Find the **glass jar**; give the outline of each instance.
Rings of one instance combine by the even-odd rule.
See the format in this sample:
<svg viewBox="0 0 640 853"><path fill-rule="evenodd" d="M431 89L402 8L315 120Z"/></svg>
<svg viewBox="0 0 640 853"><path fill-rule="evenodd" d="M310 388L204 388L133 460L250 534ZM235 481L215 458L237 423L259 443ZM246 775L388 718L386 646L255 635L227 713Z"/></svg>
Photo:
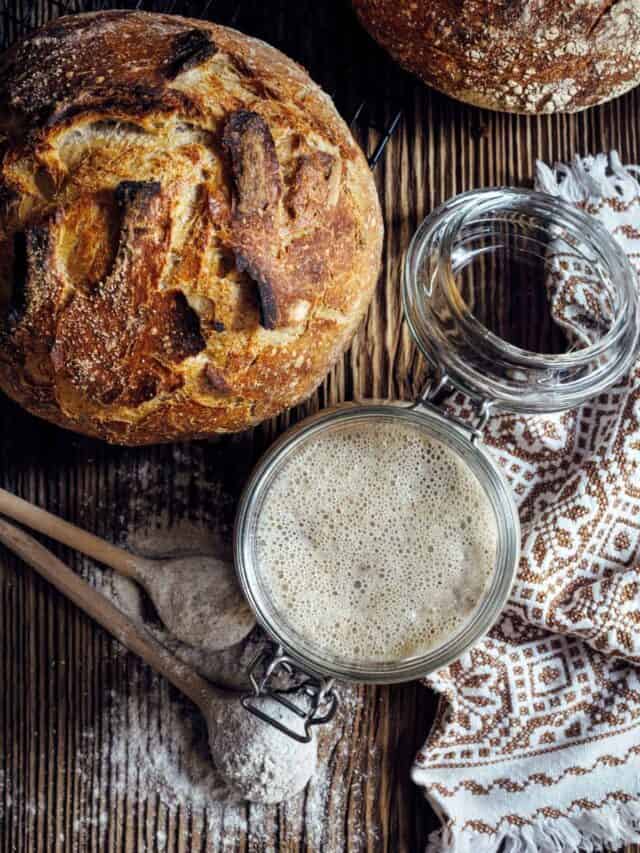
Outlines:
<svg viewBox="0 0 640 853"><path fill-rule="evenodd" d="M572 408L601 393L630 368L636 354L638 337L638 297L635 275L621 247L595 219L550 195L512 188L474 191L459 195L432 213L419 227L409 247L404 270L403 295L405 315L413 338L441 378L446 374L451 385L497 410L530 413L559 411ZM530 272L539 280L556 276L575 277L573 292L580 290L585 301L593 300L593 313L599 315L600 323L582 314L582 334L578 335L581 304L559 305L556 321L574 335L569 352L557 354L535 353L509 343L478 321L461 292L460 281L483 265L494 265L506 286L508 273ZM552 293L551 299L561 303L562 294Z"/></svg>
<svg viewBox="0 0 640 853"><path fill-rule="evenodd" d="M512 493L498 466L482 443L482 429L492 411L551 412L574 407L612 385L629 367L636 355L640 325L638 299L633 271L620 247L596 221L555 198L525 190L499 189L470 192L453 199L431 214L418 229L407 251L403 285L404 313L415 342L434 367L435 377L415 403L348 404L311 416L285 433L258 463L241 497L235 528L235 563L244 593L275 648L258 658L250 674L254 693L242 698L246 708L299 740L309 739L311 727L330 719L338 702L333 679L378 683L408 681L425 675L457 659L492 626L507 601L519 559L520 527ZM495 571L481 601L462 628L434 649L388 662L344 659L328 652L320 637L300 635L274 601L261 573L256 533L264 498L281 468L308 443L329 432L375 422L410 424L444 445L464 463L483 488L494 511L498 532ZM559 285L550 291L551 309L566 333L570 351L556 354L536 353L502 339L479 319L467 292L478 277L499 280L513 290L515 282L529 279ZM477 418L469 424L439 409L437 403L447 390L463 390L476 405ZM269 695L289 708L302 720L302 734L265 714L258 699ZM303 672L303 681L285 689L275 687L279 671ZM293 701L295 692L304 697L302 702Z"/></svg>

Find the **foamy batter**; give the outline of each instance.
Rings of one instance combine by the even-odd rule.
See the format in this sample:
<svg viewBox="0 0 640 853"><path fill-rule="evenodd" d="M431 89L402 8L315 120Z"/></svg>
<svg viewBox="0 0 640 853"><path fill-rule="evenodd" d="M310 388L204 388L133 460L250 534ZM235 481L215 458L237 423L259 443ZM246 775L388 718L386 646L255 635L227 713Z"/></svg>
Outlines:
<svg viewBox="0 0 640 853"><path fill-rule="evenodd" d="M261 510L257 532L257 556L261 574L277 609L304 639L345 660L390 662L423 654L459 631L477 606L494 572L497 544L496 519L487 495L469 468L444 445L410 424L362 422L319 435L307 443L283 466L270 487Z"/></svg>

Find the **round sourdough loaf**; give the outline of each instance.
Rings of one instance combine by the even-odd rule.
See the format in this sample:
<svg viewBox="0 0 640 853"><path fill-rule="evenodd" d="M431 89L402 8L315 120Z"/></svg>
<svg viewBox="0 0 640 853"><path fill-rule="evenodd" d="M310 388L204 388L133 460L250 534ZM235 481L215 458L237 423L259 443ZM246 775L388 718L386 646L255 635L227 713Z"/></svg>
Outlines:
<svg viewBox="0 0 640 853"><path fill-rule="evenodd" d="M497 110L528 113L570 112L580 110L620 95L640 82L640 0L463 0L410 0L353 0L355 8L366 28L402 65L442 92L475 105Z"/></svg>
<svg viewBox="0 0 640 853"><path fill-rule="evenodd" d="M373 293L381 259L382 221L374 183L365 159L331 101L298 65L271 47L232 30L201 21L136 12L115 11L61 18L14 46L0 61L0 387L30 411L62 426L119 443L142 444L242 430L307 397L349 343Z"/></svg>

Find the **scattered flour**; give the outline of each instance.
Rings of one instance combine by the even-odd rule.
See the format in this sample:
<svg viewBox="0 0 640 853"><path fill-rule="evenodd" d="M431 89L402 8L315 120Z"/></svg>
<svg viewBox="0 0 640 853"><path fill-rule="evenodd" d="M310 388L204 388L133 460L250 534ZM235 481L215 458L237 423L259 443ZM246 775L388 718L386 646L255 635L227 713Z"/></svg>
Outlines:
<svg viewBox="0 0 640 853"><path fill-rule="evenodd" d="M368 767L377 765L378 755L359 756L354 763L349 737L362 700L359 687L340 685L340 706L335 720L319 732L319 760L317 770L304 792L279 805L256 805L238 801L211 765L205 720L173 687L137 661L129 660L125 650L114 641L108 666L119 672L117 689L109 691L100 714L75 737L66 772L74 772L75 822L65 828L65 840L55 849L70 853L83 853L88 849L116 849L108 829L136 803L139 827L136 846L139 853L184 850L191 841L194 849L274 852L273 841L285 832L315 853L337 853L346 847L345 832L352 853L368 849L375 840L365 818L368 806L364 796ZM210 488L195 476L193 455L202 452L200 445L193 445L182 460L178 447L173 451L178 470L172 480L171 513L163 509L167 488L160 465L145 463L136 474L136 497L119 516L124 531L119 543L146 557L179 556L229 548L233 502L219 485ZM173 640L161 626L138 585L78 557L74 565L130 617L141 622L164 644L214 682L229 686L247 686L246 669L264 642L257 628L245 641L221 653L204 655ZM17 809L37 821L48 805L31 798L29 782L0 774L0 802L6 810ZM174 508L181 504L204 508L186 519ZM86 526L104 534L91 520L97 507L86 504ZM151 826L145 824L147 804L156 813ZM199 500L184 496L197 485ZM104 505L99 511L107 513L113 508Z"/></svg>
<svg viewBox="0 0 640 853"><path fill-rule="evenodd" d="M206 840L201 849L244 849L266 851L277 836L276 826L285 827L292 838L303 839L312 853L337 853L345 848L345 830L348 834L349 849L355 853L369 849L375 840L369 828L366 832L364 788L368 775L356 766L349 777L342 771L349 762L348 732L360 703L357 687L341 686L342 705L335 720L320 736L320 758L317 771L304 792L279 805L247 804L236 800L212 767L207 746L207 732L203 721L167 682L143 669L134 686L133 695L110 691L103 715L81 734L75 759L75 782L84 801L92 803L68 831L63 853L83 853L88 849L109 850L107 832L112 816L122 812L123 802L138 802L140 819L144 819L144 803L151 803L157 812L150 838L135 849L154 851L185 849L186 833ZM37 819L47 805L26 799L26 813ZM20 792L13 791L13 801L21 800ZM0 776L0 796L4 780Z"/></svg>

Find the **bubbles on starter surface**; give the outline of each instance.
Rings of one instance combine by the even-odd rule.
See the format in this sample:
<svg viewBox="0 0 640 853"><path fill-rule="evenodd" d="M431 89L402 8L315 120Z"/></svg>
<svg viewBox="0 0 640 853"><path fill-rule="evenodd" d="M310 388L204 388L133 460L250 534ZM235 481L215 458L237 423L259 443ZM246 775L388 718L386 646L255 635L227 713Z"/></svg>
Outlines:
<svg viewBox="0 0 640 853"><path fill-rule="evenodd" d="M343 659L388 662L428 652L462 628L478 604L493 574L497 547L497 524L490 501L472 471L448 448L413 425L385 422L361 423L317 435L285 463L270 486L262 506L257 531L257 555L259 570L275 606L295 631L315 646Z"/></svg>

